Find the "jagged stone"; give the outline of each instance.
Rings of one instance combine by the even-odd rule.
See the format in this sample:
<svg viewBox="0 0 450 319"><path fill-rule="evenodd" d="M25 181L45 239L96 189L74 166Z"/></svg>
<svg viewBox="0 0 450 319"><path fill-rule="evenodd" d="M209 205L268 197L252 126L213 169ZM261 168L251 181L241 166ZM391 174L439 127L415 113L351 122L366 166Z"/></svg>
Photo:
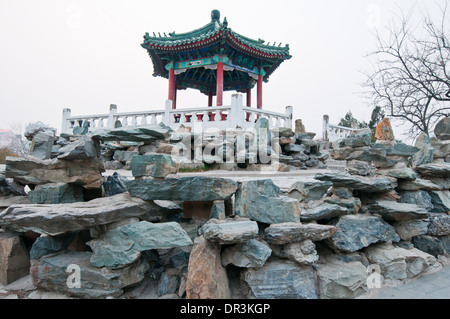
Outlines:
<svg viewBox="0 0 450 319"><path fill-rule="evenodd" d="M356 148L357 147L369 146L371 143L371 133L370 131L368 132L362 132L358 134L353 134L348 137L344 139L340 139L332 143L333 150L334 149L346 147Z"/></svg>
<svg viewBox="0 0 450 319"><path fill-rule="evenodd" d="M300 216L300 221L305 222L316 221L338 217L345 215L349 213L348 209L339 205L333 204L325 203L323 204L311 209L307 209L303 210Z"/></svg>
<svg viewBox="0 0 450 319"><path fill-rule="evenodd" d="M445 141L446 140L450 140L450 117L446 117L439 121L435 127L434 132L436 136L439 140Z"/></svg>
<svg viewBox="0 0 450 319"><path fill-rule="evenodd" d="M128 128L104 129L96 130L92 137L94 139L99 140L104 142L109 141L121 141L140 142L144 142L149 144L154 141L161 139L166 139L170 137L171 129L163 124L158 124L156 125L151 125Z"/></svg>
<svg viewBox="0 0 450 319"><path fill-rule="evenodd" d="M286 258L299 264L304 265L310 265L314 264L319 260L319 256L317 253L315 244L311 240L307 239L299 242L289 243L281 246L279 245L272 245L273 251L275 255L281 258Z"/></svg>
<svg viewBox="0 0 450 319"><path fill-rule="evenodd" d="M68 295L84 299L93 299L111 297L119 297L123 292L123 288L134 285L140 282L144 279L145 272L149 269L148 264L141 259L129 266L120 269L114 270L106 268L99 268L93 267L90 263L91 252L77 252L69 251L55 256L42 258L32 262L30 271L32 276L33 283L37 288L53 291L61 292ZM71 275L70 270L73 265L79 266L79 272L80 288L73 287L68 284ZM72 275L76 276L77 272L73 272ZM75 279L70 283L75 284Z"/></svg>
<svg viewBox="0 0 450 319"><path fill-rule="evenodd" d="M30 261L27 250L21 237L17 234L10 232L0 231L0 284L7 285L29 274Z"/></svg>
<svg viewBox="0 0 450 319"><path fill-rule="evenodd" d="M450 212L450 193L447 189L447 191L430 191L429 193L431 197L431 201L434 208L432 211L438 213L446 213Z"/></svg>
<svg viewBox="0 0 450 319"><path fill-rule="evenodd" d="M426 191L399 191L398 194L400 197L399 203L403 203L414 204L424 209L429 212L433 211L434 206L432 203L432 199L428 192Z"/></svg>
<svg viewBox="0 0 450 319"><path fill-rule="evenodd" d="M315 175L315 179L323 181L329 181L333 183L333 186L342 187L347 187L351 189L356 191L360 191L369 193L386 192L394 189L397 185L395 180L386 177L380 178L373 178L352 176L352 175L340 172L327 172L323 173L319 173Z"/></svg>
<svg viewBox="0 0 450 319"><path fill-rule="evenodd" d="M186 284L186 299L229 299L231 294L230 291L229 282L225 268L221 265L221 259L220 255L221 249L219 244L210 242L206 240L201 236L196 238L189 259L188 272Z"/></svg>
<svg viewBox="0 0 450 319"><path fill-rule="evenodd" d="M81 186L70 184L60 183L51 184L39 185L33 190L28 193L28 197L31 203L38 204L54 204L71 203L80 202L84 201L83 190Z"/></svg>
<svg viewBox="0 0 450 319"><path fill-rule="evenodd" d="M330 237L334 236L338 229L336 227L328 225L311 224L291 223L282 223L280 224L274 224L269 227L265 229L265 234L264 238L268 243L273 244L277 244L279 245L302 241L308 239L315 241L320 241Z"/></svg>
<svg viewBox="0 0 450 319"><path fill-rule="evenodd" d="M30 253L30 260L36 260L46 255L66 250L73 241L77 236L79 232L74 232L72 233L67 233L57 236L52 237L52 236L41 235L33 244Z"/></svg>
<svg viewBox="0 0 450 319"><path fill-rule="evenodd" d="M192 241L178 223L173 222L157 224L141 221L143 222L134 223L116 228L109 231L100 239L91 240L87 244L92 248L93 254L90 259L92 265L99 268L105 266L112 269L122 268L134 262L141 257L141 252L154 249L167 249L192 245Z"/></svg>
<svg viewBox="0 0 450 319"><path fill-rule="evenodd" d="M254 221L246 219L239 219L235 220L231 219L223 220L214 219L210 220L202 226L201 232L206 240L207 240L221 244L229 244L242 243L250 240L255 238L258 234L258 224Z"/></svg>
<svg viewBox="0 0 450 319"><path fill-rule="evenodd" d="M11 196L9 195L16 196L25 196L27 195L24 190L24 187L19 185L9 178L5 178L4 174L0 174L0 195L3 196Z"/></svg>
<svg viewBox="0 0 450 319"><path fill-rule="evenodd" d="M41 132L39 132L33 137L32 141L29 154L33 156L34 157L41 159L41 160L50 159L52 151L53 144L55 139L53 134L51 135L46 134Z"/></svg>
<svg viewBox="0 0 450 319"><path fill-rule="evenodd" d="M89 136L83 136L77 140L60 148L58 151L58 158L67 160L80 159L86 159L98 157L101 155L100 150L100 145L98 141L94 140Z"/></svg>
<svg viewBox="0 0 450 319"><path fill-rule="evenodd" d="M434 257L415 248L409 250L398 247L394 247L393 245L387 243L385 244L381 244L373 245L365 249L365 253L369 261L380 266L382 275L385 279L402 280L409 278L415 278L427 270L440 268L441 266Z"/></svg>
<svg viewBox="0 0 450 319"><path fill-rule="evenodd" d="M118 150L114 152L113 159L122 163L126 163L133 160L134 157L139 156L139 152L137 151L126 151Z"/></svg>
<svg viewBox="0 0 450 319"><path fill-rule="evenodd" d="M442 177L440 178L450 177L450 163L442 163L436 164L432 163L434 164L426 164L419 166L415 167L416 172L417 171L424 176L431 177Z"/></svg>
<svg viewBox="0 0 450 319"><path fill-rule="evenodd" d="M131 181L127 184L127 188L131 196L141 198L145 200L168 200L191 201L205 201L224 200L229 199L233 196L237 189L237 182L229 179L196 176L194 177L170 178L163 180L154 180L148 179Z"/></svg>
<svg viewBox="0 0 450 319"><path fill-rule="evenodd" d="M86 202L63 204L49 204L41 205L37 204L27 205L15 205L8 208L0 213L0 225L4 226L11 229L23 232L29 230L50 235L85 229L98 225L103 225L121 220L130 217L137 217L146 214L152 208L149 204L140 199L131 197L127 194L120 194L114 196L101 198Z"/></svg>
<svg viewBox="0 0 450 319"><path fill-rule="evenodd" d="M375 143L374 143L370 145L370 146L375 149L383 149L387 157L388 156L397 156L408 157L412 156L420 150L420 148L402 143L397 143L394 145L387 145Z"/></svg>
<svg viewBox="0 0 450 319"><path fill-rule="evenodd" d="M429 219L428 230L426 233L429 235L436 236L445 236L450 235L450 216L446 214L438 213L430 213L429 215Z"/></svg>
<svg viewBox="0 0 450 319"><path fill-rule="evenodd" d="M412 167L415 167L427 164L433 163L433 154L434 150L432 146L431 145L430 139L428 135L424 133L422 133L417 139L415 145L415 146L420 148L420 150L412 156L409 160Z"/></svg>
<svg viewBox="0 0 450 319"><path fill-rule="evenodd" d="M223 200L217 200L219 201L214 201L211 210L210 215L210 219L215 219L224 220L226 217L225 201Z"/></svg>
<svg viewBox="0 0 450 319"><path fill-rule="evenodd" d="M337 230L334 236L330 238L327 242L335 249L346 252L355 252L374 243L390 241L397 242L401 239L396 233L394 228L379 217L368 215L359 214L357 215L349 215L343 216L333 222Z"/></svg>
<svg viewBox="0 0 450 319"><path fill-rule="evenodd" d="M101 174L104 170L102 162L98 159L80 160L73 160L69 161L65 160L41 160L30 157L26 158L6 157L6 168L5 177L12 178L17 182L25 185L32 184L37 185L53 183L71 183L82 186L87 189L100 188L103 179Z"/></svg>
<svg viewBox="0 0 450 319"><path fill-rule="evenodd" d="M298 200L279 195L280 191L279 187L274 184L272 180L258 180L254 181L242 182L236 194L235 201L235 211L236 215L249 218L256 221L269 224L274 224L286 222L298 222L300 217L300 204Z"/></svg>
<svg viewBox="0 0 450 319"><path fill-rule="evenodd" d="M316 287L316 281L314 271L311 266L306 266L290 261L283 261L279 261L267 262L263 267L255 269L248 269L243 271L241 276L242 280L247 286L247 290L245 294L248 298L265 299L318 299Z"/></svg>
<svg viewBox="0 0 450 319"><path fill-rule="evenodd" d="M378 174L379 174L392 177L398 179L410 181L416 180L418 176L416 172L415 173L412 169L405 167L403 168L396 168L385 170L378 170Z"/></svg>
<svg viewBox="0 0 450 319"><path fill-rule="evenodd" d="M327 262L317 264L317 270L318 284L320 296L321 299L355 299L368 291L366 284L367 276L367 268L359 261L350 261L346 262L336 258L330 258L325 261Z"/></svg>
<svg viewBox="0 0 450 319"><path fill-rule="evenodd" d="M413 181L398 181L398 185L397 189L400 191L418 191L422 190L426 191L435 190L441 190L442 188L441 186L437 185L432 182L428 180L422 179L417 179Z"/></svg>
<svg viewBox="0 0 450 319"><path fill-rule="evenodd" d="M27 140L32 141L36 134L41 133L43 133L51 136L55 136L56 130L55 128L52 128L45 124L39 121L40 122L30 123L30 124L26 126L24 134Z"/></svg>
<svg viewBox="0 0 450 319"><path fill-rule="evenodd" d="M133 176L136 177L150 176L156 178L164 178L170 174L175 174L177 171L177 166L170 155L162 154L152 154L148 155L141 155L133 157L130 164L132 171Z"/></svg>
<svg viewBox="0 0 450 319"><path fill-rule="evenodd" d="M103 184L104 189L105 191L105 195L108 197L127 192L126 184L130 181L126 178L128 177L123 176L116 172L114 172L112 176L108 176L106 180Z"/></svg>
<svg viewBox="0 0 450 319"><path fill-rule="evenodd" d="M302 201L307 202L315 200L319 200L325 195L329 188L333 185L332 182L326 181L321 181L311 178L302 178L301 180L293 184L290 188L289 193L289 197Z"/></svg>
<svg viewBox="0 0 450 319"><path fill-rule="evenodd" d="M228 247L224 249L221 255L222 265L225 266L232 264L238 267L245 268L259 268L263 266L267 260L271 256L272 250L268 246L255 239L252 239L246 242L234 245Z"/></svg>
<svg viewBox="0 0 450 319"><path fill-rule="evenodd" d="M428 218L428 212L424 209L414 204L400 203L394 201L382 200L378 200L373 204L369 205L368 210L373 214L378 214L382 216L384 220L391 221L398 221L418 219Z"/></svg>
<svg viewBox="0 0 450 319"><path fill-rule="evenodd" d="M355 160L351 160L347 162L347 169L348 173L352 175L367 176L374 176L375 174L376 169L373 165L373 164L367 162Z"/></svg>
<svg viewBox="0 0 450 319"><path fill-rule="evenodd" d="M412 238L412 242L416 248L433 256L437 258L442 255L445 255L446 251L444 244L443 244L439 238L433 236L425 235L420 235Z"/></svg>
<svg viewBox="0 0 450 319"><path fill-rule="evenodd" d="M428 231L429 223L429 219L418 219L416 220L408 220L404 221L394 222L393 225L397 234L399 235L401 239L407 241L411 241L414 236L425 235Z"/></svg>

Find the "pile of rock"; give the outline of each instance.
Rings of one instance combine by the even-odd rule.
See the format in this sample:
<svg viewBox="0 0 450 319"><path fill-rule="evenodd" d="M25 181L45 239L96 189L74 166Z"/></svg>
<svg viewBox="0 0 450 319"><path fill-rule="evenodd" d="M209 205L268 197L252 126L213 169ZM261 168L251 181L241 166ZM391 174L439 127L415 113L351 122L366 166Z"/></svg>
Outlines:
<svg viewBox="0 0 450 319"><path fill-rule="evenodd" d="M348 162L348 172L324 171L312 177L299 178L288 190L280 189L271 179L242 181L197 175L178 177L176 173L182 163L178 158L157 150L176 135L162 125L137 128L134 132L120 128L71 138L47 159L32 157L22 159L8 158L1 186L2 198L0 249L0 283L7 284L30 272L35 288L59 292L76 298L141 297L212 298L357 298L370 290L369 274L376 268L386 284L403 282L441 268L441 263L450 252L450 164L445 161L448 157L447 140L436 139L413 147L399 143L370 143L370 134L361 132L334 143L331 156ZM134 177L131 181L117 173L105 179L102 175L101 144L121 145L125 142L143 143L127 163ZM309 147L310 154L319 154L308 135L298 143L286 143L287 130L278 129L279 143L284 151ZM249 145L248 151L268 149L268 136L274 132L260 129ZM434 158L436 148L429 145L439 145L439 157ZM27 185L33 190L25 194L23 185ZM153 151L140 154L144 146ZM191 133L176 133L192 139Z"/></svg>

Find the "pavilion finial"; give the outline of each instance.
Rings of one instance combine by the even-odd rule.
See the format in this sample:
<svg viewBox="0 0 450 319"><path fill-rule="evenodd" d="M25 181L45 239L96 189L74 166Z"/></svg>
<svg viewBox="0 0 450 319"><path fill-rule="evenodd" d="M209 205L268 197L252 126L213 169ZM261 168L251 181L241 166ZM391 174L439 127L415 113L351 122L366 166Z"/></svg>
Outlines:
<svg viewBox="0 0 450 319"><path fill-rule="evenodd" d="M214 22L216 21L220 23L220 11L218 10L212 10L211 15L211 21Z"/></svg>

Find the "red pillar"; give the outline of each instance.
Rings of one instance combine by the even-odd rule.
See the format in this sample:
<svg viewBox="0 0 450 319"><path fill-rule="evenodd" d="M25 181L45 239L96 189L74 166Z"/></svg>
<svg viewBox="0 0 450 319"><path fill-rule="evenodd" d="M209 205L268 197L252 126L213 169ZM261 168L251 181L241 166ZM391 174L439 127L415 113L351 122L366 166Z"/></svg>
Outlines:
<svg viewBox="0 0 450 319"><path fill-rule="evenodd" d="M223 62L219 62L217 65L217 86L216 95L217 93L216 102L217 106L223 106L223 71L224 69Z"/></svg>
<svg viewBox="0 0 450 319"><path fill-rule="evenodd" d="M213 105L213 93L210 92L208 95L208 107L212 107Z"/></svg>
<svg viewBox="0 0 450 319"><path fill-rule="evenodd" d="M262 91L263 77L262 75L258 75L257 90L257 107L258 109L262 109Z"/></svg>
<svg viewBox="0 0 450 319"><path fill-rule="evenodd" d="M174 89L174 94L173 105L173 109L176 109L177 103L177 87L175 82Z"/></svg>
<svg viewBox="0 0 450 319"><path fill-rule="evenodd" d="M247 107L251 107L251 89L247 89L246 95L247 103L246 102Z"/></svg>
<svg viewBox="0 0 450 319"><path fill-rule="evenodd" d="M173 102L172 107L174 110L176 106L175 103L175 93L176 95L175 89L176 91L175 84L175 71L174 69L170 69L169 72L169 83L168 96L168 100L170 100Z"/></svg>

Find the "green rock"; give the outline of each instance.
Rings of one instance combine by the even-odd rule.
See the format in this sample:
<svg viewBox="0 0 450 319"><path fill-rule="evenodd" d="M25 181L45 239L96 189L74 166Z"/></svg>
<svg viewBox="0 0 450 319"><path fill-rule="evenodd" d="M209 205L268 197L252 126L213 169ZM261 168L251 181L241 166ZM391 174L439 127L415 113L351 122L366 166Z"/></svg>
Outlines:
<svg viewBox="0 0 450 319"><path fill-rule="evenodd" d="M168 127L163 124L159 124L157 125L150 125L127 128L103 129L98 130L93 134L92 138L97 140L106 141L120 141L141 142L145 142L149 143L155 141L159 139L168 139L172 130Z"/></svg>
<svg viewBox="0 0 450 319"><path fill-rule="evenodd" d="M385 192L393 190L397 185L395 180L386 177L376 178L364 177L360 176L356 176L336 171L331 172L319 173L315 175L315 179L323 181L328 181L332 182L334 187L347 187L353 190L365 192L370 193Z"/></svg>
<svg viewBox="0 0 450 319"><path fill-rule="evenodd" d="M374 143L370 145L370 146L375 149L383 149L388 157L389 155L398 156L403 156L408 157L413 155L416 153L420 150L418 147L412 146L402 143L398 143L392 146L393 145L386 145L375 143Z"/></svg>
<svg viewBox="0 0 450 319"><path fill-rule="evenodd" d="M30 201L35 204L56 204L69 203L82 202L84 201L83 192L83 187L71 184L61 183L56 183L52 184L39 185L33 190L28 193L28 197Z"/></svg>
<svg viewBox="0 0 450 319"><path fill-rule="evenodd" d="M330 187L334 185L329 181L320 181L316 179L310 178L304 178L299 181L293 184L290 188L289 193L289 197L296 199L300 201L308 202L314 200L318 200L322 198L327 192Z"/></svg>
<svg viewBox="0 0 450 319"><path fill-rule="evenodd" d="M388 221L399 221L419 219L423 219L428 217L428 213L425 209L414 204L404 203L400 203L393 201L384 200L380 200L368 206L369 211L373 214L379 214L384 219Z"/></svg>
<svg viewBox="0 0 450 319"><path fill-rule="evenodd" d="M209 201L230 199L235 193L237 189L237 182L228 179L198 176L193 177L171 178L163 180L153 180L149 179L141 180L128 181L127 188L131 196L136 197L146 200L164 200L187 201Z"/></svg>
<svg viewBox="0 0 450 319"><path fill-rule="evenodd" d="M431 201L434 206L433 212L440 213L446 213L450 212L450 191L446 190L448 191L430 191L429 193L431 197Z"/></svg>
<svg viewBox="0 0 450 319"><path fill-rule="evenodd" d="M133 176L135 177L150 176L156 178L164 178L170 174L175 174L177 171L177 166L170 155L162 154L153 154L149 155L141 155L133 157L130 164L132 171Z"/></svg>
<svg viewBox="0 0 450 319"><path fill-rule="evenodd" d="M236 215L249 218L256 221L269 224L275 224L287 222L298 222L300 217L300 204L298 200L284 196L279 195L280 191L279 187L274 184L272 180L258 180L254 181L242 182L236 194L235 203L235 211Z"/></svg>
<svg viewBox="0 0 450 319"><path fill-rule="evenodd" d="M154 249L167 249L188 246L194 244L187 234L178 223L174 222L155 224L144 221L142 222L130 224L116 228L107 232L102 239L91 240L87 244L93 249L93 254L90 260L92 265L96 267L108 267L112 269L116 269L124 267L136 261L140 257L141 252Z"/></svg>
<svg viewBox="0 0 450 319"><path fill-rule="evenodd" d="M272 250L268 246L255 239L253 239L247 242L226 247L221 255L222 265L225 266L232 264L238 267L245 268L259 268L263 266L267 260L271 256Z"/></svg>

